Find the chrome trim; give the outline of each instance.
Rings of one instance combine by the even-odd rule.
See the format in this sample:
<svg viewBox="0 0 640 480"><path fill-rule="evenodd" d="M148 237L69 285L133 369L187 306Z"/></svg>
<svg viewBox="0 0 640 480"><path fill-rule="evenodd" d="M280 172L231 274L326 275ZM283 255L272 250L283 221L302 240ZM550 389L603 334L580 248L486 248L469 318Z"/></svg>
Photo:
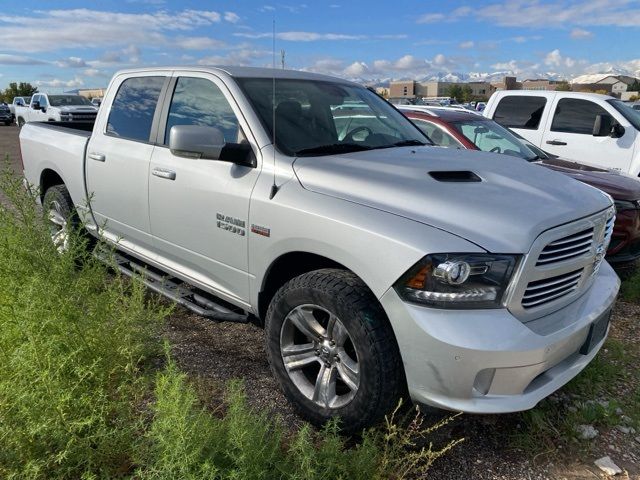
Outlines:
<svg viewBox="0 0 640 480"><path fill-rule="evenodd" d="M549 314L569 304L585 292L593 284L595 273L600 265L599 252L607 248L610 241L615 219L615 208L611 206L605 210L568 224L545 231L535 240L530 250L525 256L515 275L505 303L510 312L524 323ZM549 258L549 254L560 253L565 249L544 251L549 248L564 245L571 242L578 242L574 252ZM543 289L549 296L532 296ZM593 239L587 246L582 245L589 236ZM570 235L576 238L569 239Z"/></svg>

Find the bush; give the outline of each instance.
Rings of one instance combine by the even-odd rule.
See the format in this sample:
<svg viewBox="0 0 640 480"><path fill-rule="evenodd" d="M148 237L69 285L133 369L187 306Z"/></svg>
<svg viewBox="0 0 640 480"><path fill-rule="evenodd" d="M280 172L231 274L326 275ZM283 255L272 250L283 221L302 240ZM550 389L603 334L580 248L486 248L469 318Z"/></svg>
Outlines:
<svg viewBox="0 0 640 480"><path fill-rule="evenodd" d="M410 473L424 473L434 460L458 443L453 441L440 450L423 445L432 429L424 429L418 416L405 429L391 416L385 428L366 431L358 440L340 437L337 420L318 433L307 425L294 435L286 432L281 422L248 408L241 384L233 383L228 386L225 405L214 413L201 408L195 390L171 360L159 373L150 360L162 352L158 329L169 310L147 295L142 284L112 273L89 253L79 232L72 232L71 250L60 255L51 242L45 219L35 206L35 199L22 190L20 181L6 175L0 186L11 204L0 207L0 395L0 478L19 479L64 478L217 479L350 479L403 478Z"/></svg>
<svg viewBox="0 0 640 480"><path fill-rule="evenodd" d="M86 253L78 235L70 252L60 256L51 243L47 228L31 197L22 190L20 182L6 175L2 188L11 203L10 207L0 207L0 412L0 478L27 478L78 477L86 471L112 477L127 472L143 426L139 409L147 391L144 363L158 342L152 339L165 313L155 305L146 301L144 290L140 284L107 274L105 267Z"/></svg>
<svg viewBox="0 0 640 480"><path fill-rule="evenodd" d="M621 295L624 300L634 302L640 302L640 268L634 274L624 280L621 286Z"/></svg>

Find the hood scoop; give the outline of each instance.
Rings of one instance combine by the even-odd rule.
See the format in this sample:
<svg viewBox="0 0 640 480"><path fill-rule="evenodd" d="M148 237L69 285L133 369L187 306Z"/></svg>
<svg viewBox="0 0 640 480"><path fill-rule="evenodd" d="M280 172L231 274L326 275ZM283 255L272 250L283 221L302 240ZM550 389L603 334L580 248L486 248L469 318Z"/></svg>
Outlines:
<svg viewBox="0 0 640 480"><path fill-rule="evenodd" d="M469 171L430 171L429 174L431 177L440 182L459 183L477 182L481 182L483 180L473 172Z"/></svg>

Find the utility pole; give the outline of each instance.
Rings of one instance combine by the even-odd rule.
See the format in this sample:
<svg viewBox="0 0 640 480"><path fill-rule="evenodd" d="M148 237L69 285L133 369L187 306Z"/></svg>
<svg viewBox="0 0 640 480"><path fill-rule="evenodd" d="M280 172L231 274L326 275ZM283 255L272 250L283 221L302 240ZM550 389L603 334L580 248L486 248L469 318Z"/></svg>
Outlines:
<svg viewBox="0 0 640 480"><path fill-rule="evenodd" d="M281 63L282 69L285 69L285 51L283 48L280 53L281 53Z"/></svg>

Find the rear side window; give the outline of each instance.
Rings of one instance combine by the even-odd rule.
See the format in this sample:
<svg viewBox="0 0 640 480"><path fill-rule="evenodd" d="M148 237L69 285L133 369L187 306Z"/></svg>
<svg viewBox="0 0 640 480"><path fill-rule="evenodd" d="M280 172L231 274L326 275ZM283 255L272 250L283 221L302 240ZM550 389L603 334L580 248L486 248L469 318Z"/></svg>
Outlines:
<svg viewBox="0 0 640 480"><path fill-rule="evenodd" d="M107 134L132 140L148 142L150 135L154 114L165 79L165 77L131 77L122 83L114 99L107 124Z"/></svg>
<svg viewBox="0 0 640 480"><path fill-rule="evenodd" d="M171 102L165 133L164 145L168 145L171 127L178 125L198 125L215 127L221 130L224 136L225 142L236 143L240 142L238 120L221 90L210 80L200 78L180 77L177 82Z"/></svg>
<svg viewBox="0 0 640 480"><path fill-rule="evenodd" d="M606 110L591 101L578 99L565 98L560 100L557 105L552 122L551 131L568 133L592 135L595 119L598 114L604 117L610 117Z"/></svg>
<svg viewBox="0 0 640 480"><path fill-rule="evenodd" d="M493 119L497 122L506 127L534 130L538 128L546 103L546 98L533 96L505 96L499 103L494 114Z"/></svg>

